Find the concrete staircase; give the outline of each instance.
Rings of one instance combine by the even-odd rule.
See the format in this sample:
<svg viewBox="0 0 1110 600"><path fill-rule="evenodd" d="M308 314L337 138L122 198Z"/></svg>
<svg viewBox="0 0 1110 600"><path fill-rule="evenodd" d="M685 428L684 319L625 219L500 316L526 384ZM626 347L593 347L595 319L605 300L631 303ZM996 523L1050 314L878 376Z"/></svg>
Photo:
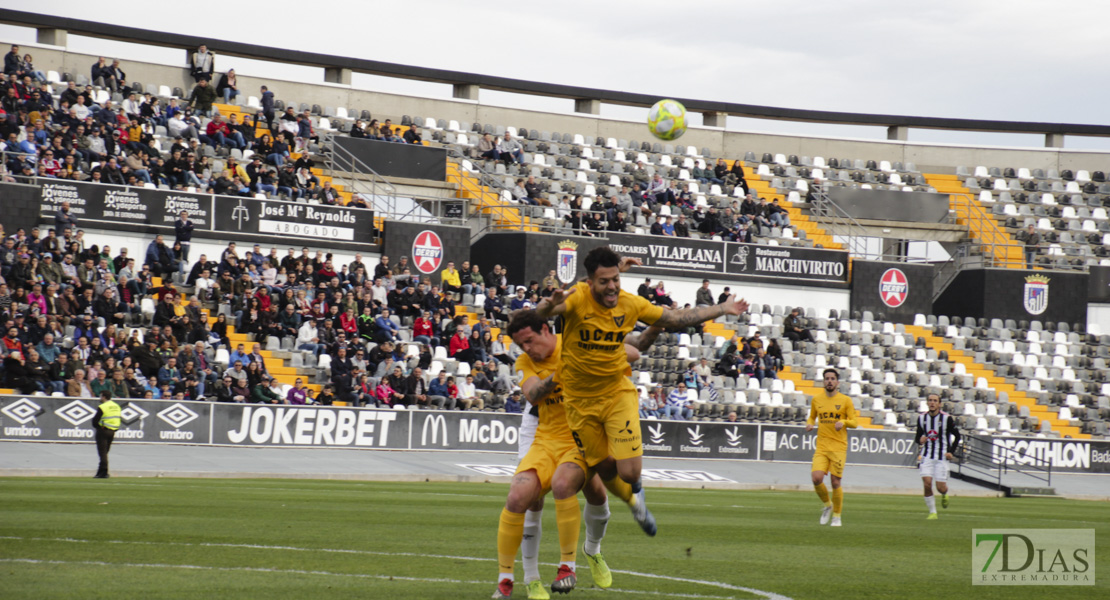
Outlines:
<svg viewBox="0 0 1110 600"><path fill-rule="evenodd" d="M976 362L963 351L955 349L952 344L936 336L927 328L919 326L905 325L907 333L924 339L927 346L939 352L946 351L949 362L963 364L968 374L974 376L978 382L980 378L984 379L989 388L1000 394L1006 393L1010 402L1028 408L1031 417L1036 417L1040 423L1049 423L1052 430L1070 438L1089 439L1089 435L1080 432L1080 428L1058 418L1058 414L1017 389L1015 385L1008 383L987 367Z"/></svg>

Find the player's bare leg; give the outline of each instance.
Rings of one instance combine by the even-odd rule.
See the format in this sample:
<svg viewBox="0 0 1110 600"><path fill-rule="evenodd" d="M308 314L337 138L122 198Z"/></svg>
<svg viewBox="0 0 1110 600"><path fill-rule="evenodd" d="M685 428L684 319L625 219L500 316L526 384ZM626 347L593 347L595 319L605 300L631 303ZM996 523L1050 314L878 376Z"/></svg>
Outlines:
<svg viewBox="0 0 1110 600"><path fill-rule="evenodd" d="M609 588L612 584L612 575L601 552L600 544L605 534L610 515L605 487L598 476L592 475L587 482L582 491L586 501L583 518L585 523L586 537L583 548L595 584L601 588Z"/></svg>
<svg viewBox="0 0 1110 600"><path fill-rule="evenodd" d="M496 599L511 598L513 584L515 557L520 547L523 535L525 512L540 496L542 489L536 471L529 470L516 474L513 479L499 522L497 542L499 569L497 589L492 597Z"/></svg>
<svg viewBox="0 0 1110 600"><path fill-rule="evenodd" d="M841 480L842 478L830 473L830 481L832 485L832 499L833 509L831 522L831 526L836 527L841 526L841 513L843 501L843 490L841 486Z"/></svg>
<svg viewBox="0 0 1110 600"><path fill-rule="evenodd" d="M574 589L576 582L576 558L580 519L579 507L577 493L585 485L585 472L575 463L563 463L558 466L552 479L552 493L555 499L557 524L559 533L560 553L560 563L556 577L551 586L552 591L558 593L567 593Z"/></svg>
<svg viewBox="0 0 1110 600"><path fill-rule="evenodd" d="M811 479L817 495L824 505L819 522L822 525L828 524L833 511L833 505L830 499L829 492L823 481L826 474L826 471L818 471L816 470L811 472Z"/></svg>
<svg viewBox="0 0 1110 600"><path fill-rule="evenodd" d="M656 536L657 528L654 517L647 508L643 490L638 478L641 472L642 458L636 457L619 461L610 456L594 467L605 486L611 493L626 502L629 506L636 521L649 536ZM636 485L630 485L624 475L630 475L634 472L637 476ZM620 466L622 462L626 465L623 475Z"/></svg>

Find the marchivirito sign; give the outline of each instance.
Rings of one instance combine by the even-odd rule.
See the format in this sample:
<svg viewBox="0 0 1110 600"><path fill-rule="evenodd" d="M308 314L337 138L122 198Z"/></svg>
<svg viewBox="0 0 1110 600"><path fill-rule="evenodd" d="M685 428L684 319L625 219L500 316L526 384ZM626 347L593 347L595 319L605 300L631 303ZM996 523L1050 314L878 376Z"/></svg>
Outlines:
<svg viewBox="0 0 1110 600"><path fill-rule="evenodd" d="M1095 585L1095 529L974 529L972 537L972 573L973 585Z"/></svg>

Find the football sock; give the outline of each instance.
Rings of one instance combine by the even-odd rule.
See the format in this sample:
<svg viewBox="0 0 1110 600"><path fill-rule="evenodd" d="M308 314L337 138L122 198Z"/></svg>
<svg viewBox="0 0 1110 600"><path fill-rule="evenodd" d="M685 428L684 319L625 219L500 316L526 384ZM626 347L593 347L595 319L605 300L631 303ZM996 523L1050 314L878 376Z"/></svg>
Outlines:
<svg viewBox="0 0 1110 600"><path fill-rule="evenodd" d="M560 557L561 563L573 566L576 556L581 518L577 494L569 498L555 500L557 526L559 534Z"/></svg>
<svg viewBox="0 0 1110 600"><path fill-rule="evenodd" d="M584 511L583 516L585 524L586 538L584 544L584 550L587 554L594 555L600 551L600 543L605 534L610 515L608 503L607 501L600 505L593 505L587 502Z"/></svg>
<svg viewBox="0 0 1110 600"><path fill-rule="evenodd" d="M517 552L520 547L523 534L523 526L525 517L524 513L514 513L505 508L501 512L497 538L498 556L500 573L499 580L506 578L513 579L514 565Z"/></svg>
<svg viewBox="0 0 1110 600"><path fill-rule="evenodd" d="M931 495L924 497L925 503L928 508L930 513L936 513L936 497Z"/></svg>
<svg viewBox="0 0 1110 600"><path fill-rule="evenodd" d="M814 485L815 492L816 492L819 498L825 506L831 506L828 490L824 483Z"/></svg>
<svg viewBox="0 0 1110 600"><path fill-rule="evenodd" d="M833 512L834 516L839 516L841 513L843 502L843 488L838 487L833 489L832 496Z"/></svg>
<svg viewBox="0 0 1110 600"><path fill-rule="evenodd" d="M528 583L541 578L539 571L538 553L542 534L542 512L529 510L525 514L523 533L523 539L521 545L521 556L524 569L524 582Z"/></svg>
<svg viewBox="0 0 1110 600"><path fill-rule="evenodd" d="M633 494L632 487L617 476L609 480L604 481L604 485L611 493L627 503L630 502Z"/></svg>

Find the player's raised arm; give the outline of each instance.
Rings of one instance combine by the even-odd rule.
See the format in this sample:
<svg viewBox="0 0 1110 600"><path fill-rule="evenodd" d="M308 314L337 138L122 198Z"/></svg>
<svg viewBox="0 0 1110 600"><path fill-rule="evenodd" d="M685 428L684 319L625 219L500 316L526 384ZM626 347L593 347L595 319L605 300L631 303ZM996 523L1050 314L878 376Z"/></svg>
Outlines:
<svg viewBox="0 0 1110 600"><path fill-rule="evenodd" d="M712 306L705 306L683 309L664 309L661 317L652 324L662 328L671 329L684 328L715 319L726 314L740 315L748 310L749 304L743 299L735 300L735 296L730 296L724 303Z"/></svg>
<svg viewBox="0 0 1110 600"><path fill-rule="evenodd" d="M568 290L558 289L554 290L550 296L541 300L536 307L536 313L543 318L550 318L551 316L560 315L564 313L566 309L566 301L571 295L575 293L576 289L572 287Z"/></svg>
<svg viewBox="0 0 1110 600"><path fill-rule="evenodd" d="M521 388L525 397L530 404L538 405L558 386L554 379L555 374L553 373L542 379L536 376L532 376L521 382Z"/></svg>
<svg viewBox="0 0 1110 600"><path fill-rule="evenodd" d="M631 334L625 338L625 343L626 347L630 346L642 353L648 350L663 330L663 328L657 325L651 325L646 329L638 333Z"/></svg>

